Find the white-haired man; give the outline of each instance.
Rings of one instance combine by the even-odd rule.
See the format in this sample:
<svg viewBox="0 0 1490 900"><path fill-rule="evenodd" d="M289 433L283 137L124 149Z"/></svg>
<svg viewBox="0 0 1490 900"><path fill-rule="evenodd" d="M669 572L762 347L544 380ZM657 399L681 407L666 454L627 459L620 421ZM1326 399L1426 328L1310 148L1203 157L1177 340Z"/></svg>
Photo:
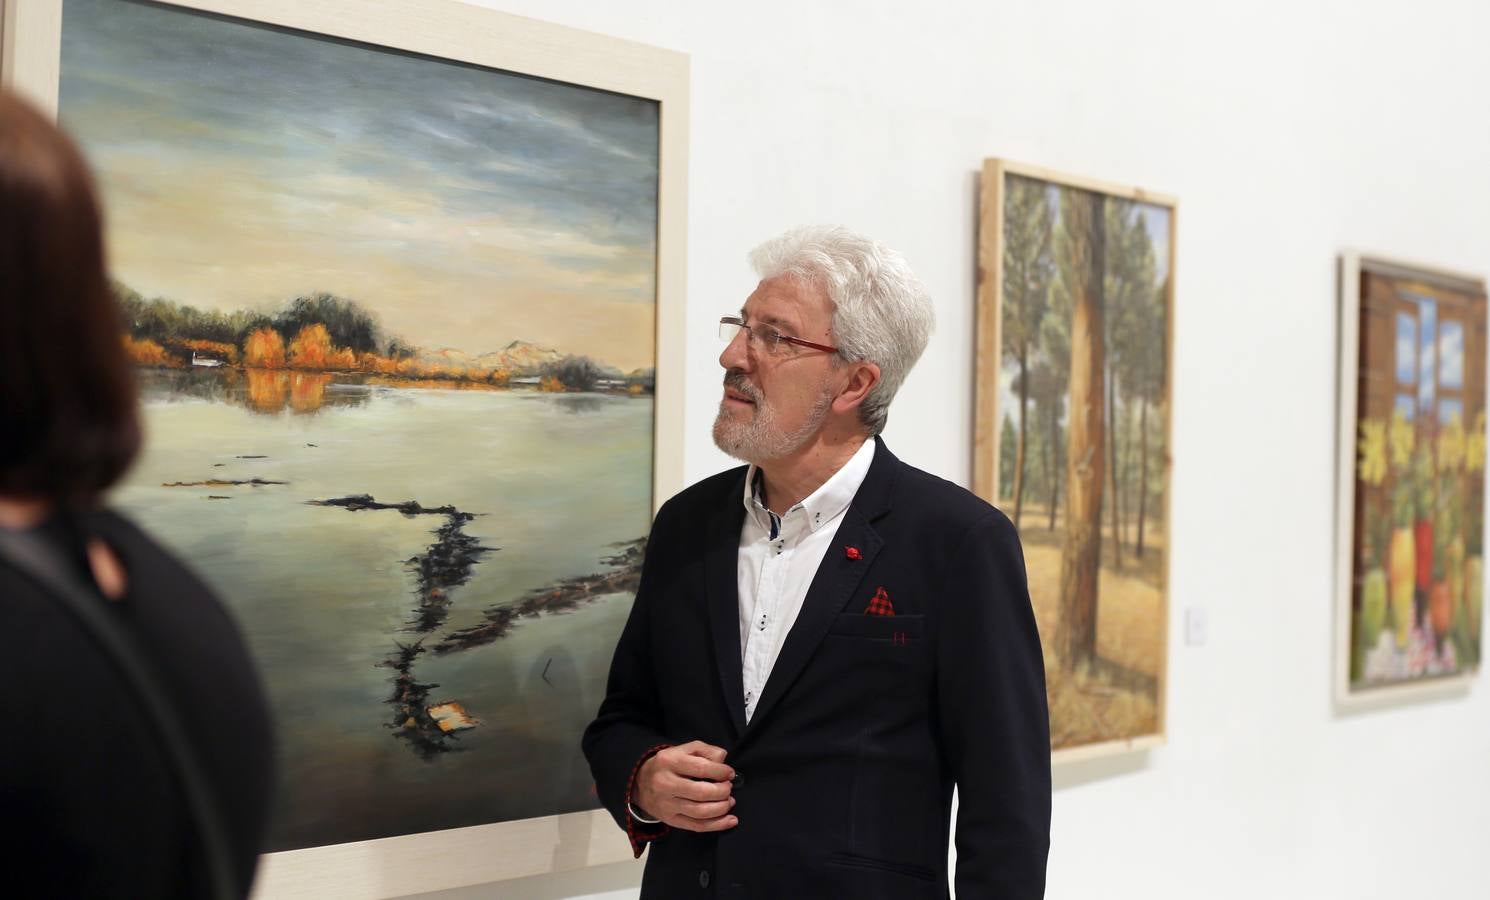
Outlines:
<svg viewBox="0 0 1490 900"><path fill-rule="evenodd" d="M945 898L952 789L958 788L956 891L960 897L1030 898L1043 896L1050 818L1049 742L1042 659L1017 535L1005 516L965 490L898 461L880 439L892 398L926 345L933 321L930 299L900 255L842 228L801 228L768 242L750 256L761 280L738 314L722 318L724 393L713 429L718 447L749 464L706 479L666 502L654 521L637 598L616 650L604 701L583 742L602 802L629 835L636 855L650 842L642 897Z"/></svg>

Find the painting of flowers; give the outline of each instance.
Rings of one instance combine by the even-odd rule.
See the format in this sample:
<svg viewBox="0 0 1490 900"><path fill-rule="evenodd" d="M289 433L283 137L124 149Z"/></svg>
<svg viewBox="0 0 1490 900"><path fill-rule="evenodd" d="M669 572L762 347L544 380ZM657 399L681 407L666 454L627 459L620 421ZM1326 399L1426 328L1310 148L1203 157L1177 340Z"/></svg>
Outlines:
<svg viewBox="0 0 1490 900"><path fill-rule="evenodd" d="M1486 457L1486 296L1483 282L1369 259L1350 259L1344 312L1358 340L1341 345L1356 376L1341 382L1355 408L1348 447L1354 457L1347 532L1349 563L1348 653L1348 693L1467 675L1476 671L1482 656L1484 488Z"/></svg>

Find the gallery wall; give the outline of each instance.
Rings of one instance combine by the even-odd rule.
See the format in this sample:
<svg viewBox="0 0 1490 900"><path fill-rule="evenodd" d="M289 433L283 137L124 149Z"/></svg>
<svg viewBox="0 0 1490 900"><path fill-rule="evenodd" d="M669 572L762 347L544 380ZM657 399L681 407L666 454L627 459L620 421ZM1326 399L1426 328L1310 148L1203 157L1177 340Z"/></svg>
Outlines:
<svg viewBox="0 0 1490 900"><path fill-rule="evenodd" d="M686 3L679 0L482 0L487 6L685 52L692 55L685 467L690 482L729 465L708 438L721 377L712 322L737 307L754 285L744 255L757 242L799 222L844 222L903 251L936 298L938 331L893 409L886 441L904 460L959 483L970 483L977 168L990 155L1157 190L1178 197L1168 744L1150 753L1058 772L1048 886L1050 898L1312 897L1471 896L1484 885L1483 837L1490 832L1490 683L1463 696L1342 716L1332 708L1336 252L1351 247L1482 274L1490 273L1490 122L1485 116L1490 6L1468 0L1209 3L1168 0L954 3L822 2ZM439 897L635 897L641 869L625 864L445 893ZM1183 619L1194 608L1208 618L1204 644L1186 644Z"/></svg>

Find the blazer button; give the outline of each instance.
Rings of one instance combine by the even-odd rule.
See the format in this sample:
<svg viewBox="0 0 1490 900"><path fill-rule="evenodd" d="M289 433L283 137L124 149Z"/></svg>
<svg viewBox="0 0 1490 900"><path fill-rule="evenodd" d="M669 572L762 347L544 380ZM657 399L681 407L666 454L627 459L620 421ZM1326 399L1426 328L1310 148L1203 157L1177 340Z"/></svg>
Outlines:
<svg viewBox="0 0 1490 900"><path fill-rule="evenodd" d="M731 781L732 786L732 790L737 790L743 787L745 780L743 774L737 771Z"/></svg>
<svg viewBox="0 0 1490 900"><path fill-rule="evenodd" d="M701 888L708 888L710 881L710 876L708 870L702 870L699 874L699 884Z"/></svg>

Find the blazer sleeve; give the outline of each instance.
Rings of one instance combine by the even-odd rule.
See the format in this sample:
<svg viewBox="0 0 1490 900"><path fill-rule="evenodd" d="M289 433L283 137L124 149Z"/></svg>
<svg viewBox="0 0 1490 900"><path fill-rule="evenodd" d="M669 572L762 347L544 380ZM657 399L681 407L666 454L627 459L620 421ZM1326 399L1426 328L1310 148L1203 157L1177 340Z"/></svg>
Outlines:
<svg viewBox="0 0 1490 900"><path fill-rule="evenodd" d="M631 817L628 806L632 788L642 761L670 743L662 732L663 722L660 698L652 662L650 610L664 581L664 508L659 513L647 543L642 573L634 603L617 645L609 673L605 697L596 716L583 733L582 748L591 769L600 801L631 840L634 854L640 856L641 844L666 832L666 826L649 825Z"/></svg>
<svg viewBox="0 0 1490 900"><path fill-rule="evenodd" d="M942 750L958 785L956 896L1020 900L1043 897L1048 856L1051 797L1049 726L1041 646L1028 591L1022 551L1013 524L996 509L970 529L951 558L943 592L938 596L939 620L935 626L937 717Z"/></svg>

